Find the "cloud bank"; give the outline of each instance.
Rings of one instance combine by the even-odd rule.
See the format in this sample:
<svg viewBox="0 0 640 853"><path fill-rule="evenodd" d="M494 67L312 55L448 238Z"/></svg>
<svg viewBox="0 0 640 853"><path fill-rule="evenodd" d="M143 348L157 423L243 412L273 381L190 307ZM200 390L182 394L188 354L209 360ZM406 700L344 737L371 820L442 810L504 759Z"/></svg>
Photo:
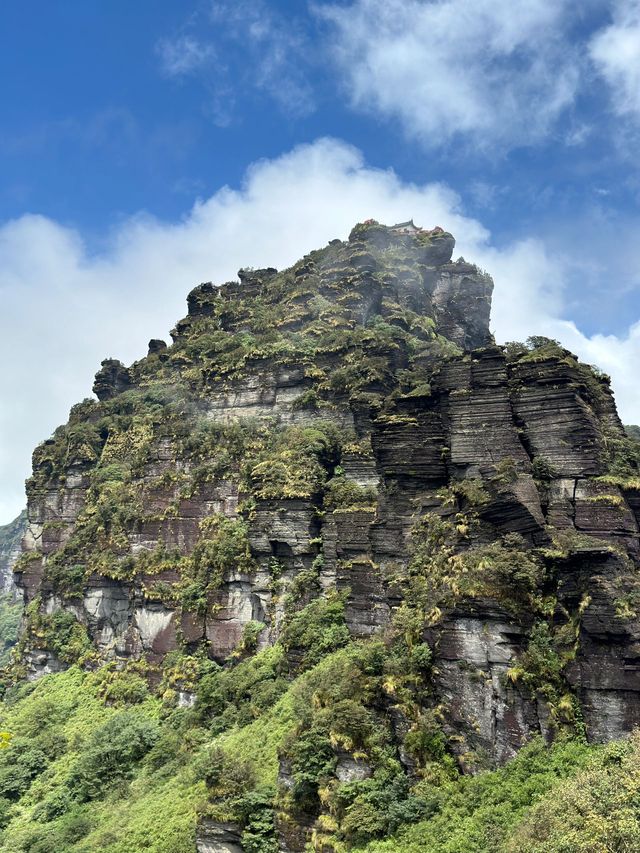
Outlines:
<svg viewBox="0 0 640 853"><path fill-rule="evenodd" d="M538 142L574 98L579 84L581 63L577 48L566 37L574 5L566 0L442 0L428 3L421 0L355 0L348 5L329 4L316 6L316 13L332 27L333 55L354 106L399 122L409 134L431 145L439 145L458 134L472 134L479 146Z"/></svg>
<svg viewBox="0 0 640 853"><path fill-rule="evenodd" d="M158 40L156 47L162 73L173 78L196 77L204 84L211 116L221 125L232 121L237 101L249 95L271 101L290 118L308 116L324 98L336 99L336 87L351 108L383 120L429 148L445 148L460 141L483 155L552 142L574 147L584 144L604 103L633 130L640 115L640 0L517 0L306 0L291 14L282 14L265 0L210 0L188 17L176 35Z"/></svg>
<svg viewBox="0 0 640 853"><path fill-rule="evenodd" d="M560 337L574 352L612 373L625 420L640 421L640 403L634 391L635 365L640 355L640 323L623 338L597 336L588 338L563 317L564 272L562 259L552 256L539 241L530 240L499 249L491 245L490 235L480 222L465 215L460 198L442 183L419 185L404 182L392 171L369 168L358 150L336 139L320 139L273 160L257 162L250 168L240 189L222 188L206 200L198 201L180 222L165 223L144 215L127 220L105 238L101 251L92 253L79 233L41 216L27 215L0 226L0 357L3 368L0 379L0 524L10 520L24 504L22 481L28 473L32 448L66 418L69 406L90 394L92 379L101 359L110 355L129 362L143 355L150 337L165 337L175 321L184 315L186 292L203 280L230 280L242 265L283 267L334 237L345 238L354 223L370 217L389 223L410 218L427 227L439 224L455 233L459 252L492 272L496 283L493 324L499 340L522 339L531 333Z"/></svg>
<svg viewBox="0 0 640 853"><path fill-rule="evenodd" d="M586 44L573 37L573 28L584 12L567 0L442 0L309 0L285 16L265 0L212 0L190 15L177 33L159 40L156 47L162 73L175 79L193 75L204 84L214 117L226 110L225 121L231 121L237 100L252 93L273 101L281 111L293 118L311 114L322 97L335 98L336 86L347 95L352 107L399 124L405 132L430 147L442 146L455 137L472 140L477 148L493 151L497 144L504 148L542 141L577 97L588 64ZM328 71L331 90L320 91ZM600 0L586 0L587 7Z"/></svg>

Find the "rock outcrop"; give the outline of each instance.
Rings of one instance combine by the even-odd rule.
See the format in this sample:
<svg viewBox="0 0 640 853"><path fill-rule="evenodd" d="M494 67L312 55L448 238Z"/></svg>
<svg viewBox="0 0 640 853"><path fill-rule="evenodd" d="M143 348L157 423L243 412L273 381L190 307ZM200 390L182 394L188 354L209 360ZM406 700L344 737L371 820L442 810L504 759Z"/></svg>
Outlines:
<svg viewBox="0 0 640 853"><path fill-rule="evenodd" d="M128 389L131 383L131 378L128 370L119 360L113 359L106 359L101 363L101 368L96 375L94 384L93 391L100 401L108 400ZM157 351L156 348L159 342L154 340L150 342L150 353Z"/></svg>
<svg viewBox="0 0 640 853"><path fill-rule="evenodd" d="M87 660L143 659L160 668L168 652L202 649L220 665L276 642L292 614L319 597L341 595L351 637L405 637L409 650L427 643L431 657L411 713L390 691L374 708L386 721L399 761L411 777L417 760L404 743L427 711L440 721L448 749L465 771L504 762L535 733L551 739L560 728L584 724L588 737L597 741L620 737L640 722L640 585L638 579L640 504L637 449L618 420L608 381L548 339L497 347L489 330L491 277L463 259L451 261L454 238L440 229L388 228L369 221L286 270L241 270L239 283L201 284L188 296L188 314L172 331L173 345L152 340L147 357L128 368L113 360L104 361L93 388L100 401L75 406L68 424L35 451L29 490L29 526L17 576L30 610L23 640L31 677L68 665L75 652L46 642L53 614L63 610L85 630ZM198 850L239 850L235 828L212 823L202 828ZM334 757L336 783L367 777L372 770L342 744ZM282 817L283 849L302 849L315 816ZM191 704L193 686L181 685L177 702ZM289 649L291 672L303 666L301 653Z"/></svg>

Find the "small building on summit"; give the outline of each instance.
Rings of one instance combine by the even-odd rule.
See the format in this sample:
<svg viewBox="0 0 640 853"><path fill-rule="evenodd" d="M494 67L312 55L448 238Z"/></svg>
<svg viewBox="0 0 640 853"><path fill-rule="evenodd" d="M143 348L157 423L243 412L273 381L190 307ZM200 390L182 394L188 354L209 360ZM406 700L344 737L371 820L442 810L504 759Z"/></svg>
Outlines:
<svg viewBox="0 0 640 853"><path fill-rule="evenodd" d="M388 229L398 234L408 234L412 235L421 234L436 235L441 233L445 233L441 226L436 226L432 229L426 229L419 227L414 224L413 220L409 220L409 221L391 226Z"/></svg>
<svg viewBox="0 0 640 853"><path fill-rule="evenodd" d="M419 233L422 229L418 228L414 223L412 219L407 222L401 223L391 226L390 230L400 234L415 234Z"/></svg>

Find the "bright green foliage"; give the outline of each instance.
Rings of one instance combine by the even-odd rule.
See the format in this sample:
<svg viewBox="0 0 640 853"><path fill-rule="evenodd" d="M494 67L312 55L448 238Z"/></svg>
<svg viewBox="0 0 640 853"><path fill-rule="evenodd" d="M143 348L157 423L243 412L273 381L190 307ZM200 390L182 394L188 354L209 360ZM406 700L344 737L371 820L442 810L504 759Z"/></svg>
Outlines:
<svg viewBox="0 0 640 853"><path fill-rule="evenodd" d="M37 450L30 494L39 499L63 487L70 471L87 479L86 501L73 528L58 519L45 524L44 580L68 608L44 614L36 598L26 613L24 648L49 650L63 663L84 666L8 691L0 711L0 853L63 853L193 853L198 815L238 823L248 853L276 853L276 818L313 826L313 849L327 851L502 851L549 849L545 823L564 839L552 796L561 790L569 818L564 849L635 849L633 749L602 752L571 740L549 749L536 741L505 769L461 779L433 678L437 674L426 632L464 598L487 597L534 622L528 643L506 677L547 705L555 731L580 731L579 710L565 687L564 671L575 652L582 611L564 612L551 593L554 567L577 543L536 550L516 534L496 538L486 515L493 493L510 490L520 475L517 461L504 458L482 477L457 480L415 506L429 508L412 530L409 560L370 569L385 574L394 607L385 633L369 641L353 641L344 619L349 590L326 592L323 560L331 560L329 530L348 522L348 512L375 514L379 494L348 479L347 454L372 458L367 426L417 425L444 360L463 356L457 345L436 334L436 323L409 308L425 301L423 272L405 245L391 244L372 257L364 241L344 251L332 244L284 273L269 274L259 288L199 288L189 297L193 312L177 326L174 345L131 366L132 389L103 402L86 401L73 409L69 423ZM315 537L323 518L330 523L326 537L313 538L305 562L277 555L264 561L272 599L262 622L251 621L223 666L208 659L207 641L198 646L188 626L215 615L226 579L257 571L249 543L250 525L272 512L285 511L293 502L310 512ZM161 662L104 663L72 611L92 574L127 582L134 600L160 600L175 610L178 648ZM225 426L208 417L223 395L234 394L250 374L261 382L282 372L296 377L295 426L249 419ZM508 348L509 375L536 369L537 361L562 364L572 386L604 424L607 379L577 361L556 342L541 338ZM192 516L194 499L214 500L217 491L240 496L238 517L214 515L202 521L187 550L160 544L150 552L131 547L157 525ZM601 438L612 484L632 488L640 457L634 441L604 426ZM608 779L599 796L614 816L610 836L595 801L578 798L569 778L605 768ZM532 462L539 488L555 475L544 458ZM353 429L337 428L348 406L355 416ZM581 836L578 814L597 814ZM376 236L376 224L356 228L356 235ZM274 646L257 651L266 637L280 636ZM178 707L191 693L195 707ZM41 554L24 556L25 568Z"/></svg>
<svg viewBox="0 0 640 853"><path fill-rule="evenodd" d="M110 717L103 725L92 732L80 756L71 770L67 784L72 795L81 802L99 797L106 787L115 783L129 778L135 765L150 749L159 737L159 730L157 722L134 710L123 710Z"/></svg>
<svg viewBox="0 0 640 853"><path fill-rule="evenodd" d="M276 646L253 656L231 668L217 667L202 677L198 683L196 713L200 719L210 721L212 731L219 732L225 731L235 725L246 725L260 716L274 705L287 688L287 682L284 676L286 666L281 647Z"/></svg>
<svg viewBox="0 0 640 853"><path fill-rule="evenodd" d="M18 800L25 792L36 777L45 770L48 763L48 756L41 748L31 745L16 738L11 746L11 752L7 754L9 760L4 761L0 773L0 796L6 800L13 801Z"/></svg>
<svg viewBox="0 0 640 853"><path fill-rule="evenodd" d="M316 841L340 852L355 849L440 853L539 850L559 851L600 849L608 837L624 843L610 849L635 849L638 744L591 748L580 741L562 740L551 750L536 740L502 770L461 778L448 752L438 710L429 695L430 648L399 627L387 641L352 642L325 655L291 681L281 644L225 668L194 663L199 692L196 709L161 710L161 701L138 689L143 669L117 672L110 666L91 674L75 669L9 690L1 707L0 726L11 734L9 746L0 753L0 852L23 853L55 849L59 853L193 852L197 812L222 820L231 820L241 825L245 850L276 853L274 813L283 808L294 816L302 810L323 810ZM391 705L409 721L404 747L416 765L415 779L408 777L398 762L388 717L376 709ZM370 777L338 783L334 774L342 755L371 770ZM305 610L318 631L340 623L338 600L321 613ZM278 792L277 781L281 758L291 775L292 788ZM188 678L193 659L176 659L169 669ZM581 771L575 783L558 784ZM537 641L543 655L546 640ZM582 823L584 807L590 819Z"/></svg>
<svg viewBox="0 0 640 853"><path fill-rule="evenodd" d="M243 797L239 812L244 828L242 839L243 848L248 853L278 853L279 847L276 837L273 804L273 789L265 786L258 786Z"/></svg>
<svg viewBox="0 0 640 853"><path fill-rule="evenodd" d="M375 508L377 500L377 490L372 487L363 487L343 476L336 476L326 483L324 495L324 505L326 509L337 511L350 511Z"/></svg>
<svg viewBox="0 0 640 853"><path fill-rule="evenodd" d="M106 680L100 672L93 675L73 669L9 691L0 709L1 725L13 734L9 747L0 754L0 819L4 828L0 836L0 850L15 853L26 851L73 853L106 850L110 853L131 853L135 850L152 850L159 853L193 853L197 802L202 799L202 787L190 776L189 763L198 750L198 737L183 736L173 755L165 749L164 764L156 772L146 768L144 756L171 726L168 721L161 725L158 719L159 702L148 697L131 707L108 707L99 696ZM163 771L171 763L169 777Z"/></svg>
<svg viewBox="0 0 640 853"><path fill-rule="evenodd" d="M63 663L71 664L89 661L94 653L94 648L89 637L85 626L81 624L71 612L64 610L58 610L51 614L42 613L40 609L40 601L37 597L28 606L25 611L25 630L21 637L19 646L28 644L33 648L40 648L50 650L55 653Z"/></svg>
<svg viewBox="0 0 640 853"><path fill-rule="evenodd" d="M303 610L293 613L288 619L284 627L280 641L285 651L289 654L294 653L300 660L300 667L307 668L314 665L331 652L347 644L351 638L344 619L344 596L332 593L325 597L319 597L308 604Z"/></svg>
<svg viewBox="0 0 640 853"><path fill-rule="evenodd" d="M229 668L216 667L198 681L196 712L201 719L210 721L212 731L222 732L236 725L246 725L262 715L275 704L287 689L290 665L287 658L291 656L298 661L297 671L312 667L333 651L349 643L350 637L344 619L344 601L336 595L314 600L302 610L291 615L286 623L279 643Z"/></svg>
<svg viewBox="0 0 640 853"><path fill-rule="evenodd" d="M0 666L4 665L8 662L10 651L16 643L18 638L18 633L22 616L23 607L21 603L12 601L10 596L0 594Z"/></svg>
<svg viewBox="0 0 640 853"><path fill-rule="evenodd" d="M148 685L144 675L144 665L133 663L119 669L114 662L101 667L96 673L95 680L98 696L107 704L116 706L133 705L143 702L149 695Z"/></svg>
<svg viewBox="0 0 640 853"><path fill-rule="evenodd" d="M585 768L573 778L558 786L536 803L504 846L505 853L518 853L523 850L533 853L591 853L595 851L635 851L640 849L640 737L636 732L628 743L614 743L598 751Z"/></svg>
<svg viewBox="0 0 640 853"><path fill-rule="evenodd" d="M208 663L191 667L190 659L167 661L175 679L197 677L198 702L194 711L174 710L162 721L158 720L159 702L142 689L143 668L135 663L119 673L111 664L90 675L75 668L8 692L0 724L13 735L0 760L0 800L7 828L0 850L27 851L54 839L60 852L105 849L114 853L148 848L161 853L179 853L193 848L196 803L214 818L235 820L243 827L246 850L275 850L274 831L279 753L288 753L295 779L293 806L316 803L319 789L329 781L337 749L358 752L381 767L372 781L343 786L330 795L331 810L338 821L346 820L342 833L346 839L362 839L374 832L373 825L361 826L359 815L385 803L381 826L388 830L407 816L423 814L388 746L389 733L370 706L389 690L401 696L403 687L430 667L430 651L421 643L411 653L379 643L351 644L331 653L336 643L344 645L349 638L333 632L343 624L343 603L338 599L304 610L315 634L324 635L319 647L305 631L303 619L288 621L289 641L310 656L301 666L311 667L291 682L281 644L225 668ZM414 754L443 757L437 720L429 730L416 727ZM203 779L209 785L209 805L204 802ZM426 746L426 731L437 746Z"/></svg>
<svg viewBox="0 0 640 853"><path fill-rule="evenodd" d="M249 479L255 497L265 499L309 498L319 493L327 477L326 465L335 454L336 448L337 431L333 425L320 423L311 427L291 427L273 434L272 438L252 458L248 470Z"/></svg>
<svg viewBox="0 0 640 853"><path fill-rule="evenodd" d="M314 811L322 804L325 810L323 842L351 844L392 832L405 821L424 815L423 806L417 799L392 747L393 735L388 719L374 711L386 703L406 716L409 729L405 745L419 768L429 768L430 775L455 773L453 762L446 754L446 745L437 710L421 711L416 701L430 702L425 677L430 665L430 652L423 643L411 650L399 639L389 645L376 641L352 644L328 656L296 682L291 689L296 724L284 744L283 751L293 783L283 801L290 813ZM334 775L341 754L371 771L371 777L351 782L337 783Z"/></svg>
<svg viewBox="0 0 640 853"><path fill-rule="evenodd" d="M366 849L367 853L462 853L497 853L508 850L518 851L531 850L527 845L511 847L510 838L531 807L543 795L550 791L549 800L553 801L559 780L572 776L590 761L593 749L578 741L560 742L550 750L538 739L524 749L505 768L471 777L452 778L444 784L432 785L425 781L418 784L416 792L430 818L407 829L396 838L371 844ZM568 853L571 848L544 848L539 850L562 850Z"/></svg>

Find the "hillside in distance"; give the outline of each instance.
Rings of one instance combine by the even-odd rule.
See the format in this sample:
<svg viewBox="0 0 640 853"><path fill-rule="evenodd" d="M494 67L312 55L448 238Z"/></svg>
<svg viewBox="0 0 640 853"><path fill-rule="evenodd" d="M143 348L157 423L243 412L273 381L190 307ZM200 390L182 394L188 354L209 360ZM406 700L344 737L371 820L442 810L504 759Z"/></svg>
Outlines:
<svg viewBox="0 0 640 853"><path fill-rule="evenodd" d="M129 367L107 358L96 376L95 395L72 409L68 423L36 450L28 492L28 526L15 575L26 605L23 629L7 678L3 726L13 737L0 757L0 785L5 827L0 850L63 850L152 851L455 850L561 849L571 825L572 780L633 772L636 741L597 746L629 735L640 720L639 450L618 419L608 379L547 337L497 347L489 330L492 278L462 258L452 262L455 241L448 232L367 222L287 269L240 270L238 282L199 285L188 296L188 314L172 331L172 345L153 339L147 357ZM554 791L564 777L565 823L553 819ZM638 831L631 819L619 831Z"/></svg>
<svg viewBox="0 0 640 853"><path fill-rule="evenodd" d="M7 594L10 598L15 592L15 579L13 573L13 567L21 552L21 542L26 530L27 514L25 510L9 524L0 526L0 594Z"/></svg>

